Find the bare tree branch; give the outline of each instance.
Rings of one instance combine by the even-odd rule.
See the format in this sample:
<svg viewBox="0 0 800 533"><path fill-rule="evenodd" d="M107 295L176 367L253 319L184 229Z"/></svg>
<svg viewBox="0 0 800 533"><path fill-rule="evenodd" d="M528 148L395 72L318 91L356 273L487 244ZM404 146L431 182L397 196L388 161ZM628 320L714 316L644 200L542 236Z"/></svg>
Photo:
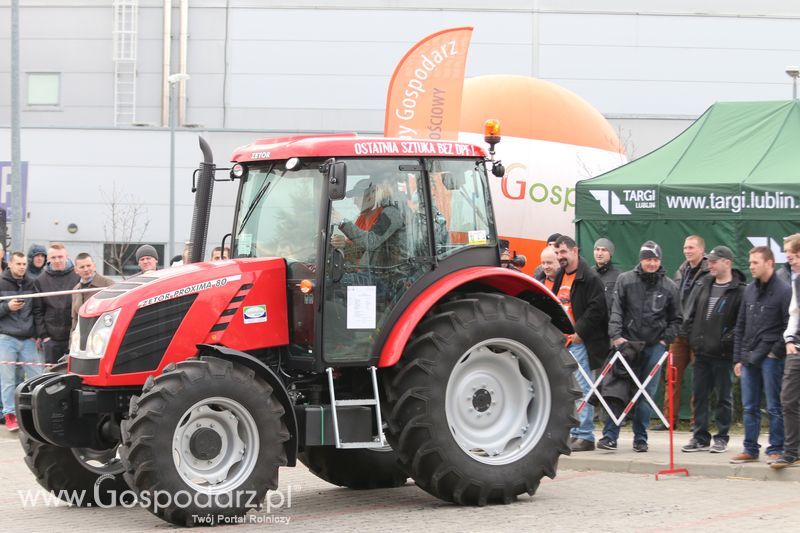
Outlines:
<svg viewBox="0 0 800 533"><path fill-rule="evenodd" d="M124 259L128 256L133 245L142 241L150 223L148 211L134 196L113 184L110 193L100 188L100 193L106 204L106 216L104 226L104 232L105 240L111 244L109 257L104 257L104 263L119 275L124 275L123 268Z"/></svg>

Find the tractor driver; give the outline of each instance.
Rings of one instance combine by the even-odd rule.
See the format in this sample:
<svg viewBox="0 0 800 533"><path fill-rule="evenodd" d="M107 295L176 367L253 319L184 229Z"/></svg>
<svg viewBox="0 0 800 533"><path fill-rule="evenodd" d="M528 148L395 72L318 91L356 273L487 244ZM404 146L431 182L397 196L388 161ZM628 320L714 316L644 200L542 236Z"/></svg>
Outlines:
<svg viewBox="0 0 800 533"><path fill-rule="evenodd" d="M368 178L357 182L353 188L346 193L346 197L353 198L360 212L355 221L346 220L334 209L331 214L331 221L343 234L334 234L331 238L331 246L344 250L348 259L352 256L351 245L355 246L361 257L349 262L356 263L363 267L374 265L387 267L395 264L402 255L397 248L399 230L403 227L403 220L396 200L393 196L391 181Z"/></svg>

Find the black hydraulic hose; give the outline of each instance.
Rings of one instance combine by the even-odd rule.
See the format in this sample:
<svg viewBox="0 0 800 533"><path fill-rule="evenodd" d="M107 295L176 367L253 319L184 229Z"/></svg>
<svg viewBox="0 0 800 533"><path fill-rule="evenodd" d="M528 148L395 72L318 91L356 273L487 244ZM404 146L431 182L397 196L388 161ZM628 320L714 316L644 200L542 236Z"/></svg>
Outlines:
<svg viewBox="0 0 800 533"><path fill-rule="evenodd" d="M190 263L196 263L204 260L213 191L215 168L212 151L205 138L199 137L199 145L204 157L200 165L196 187L195 198L190 237Z"/></svg>

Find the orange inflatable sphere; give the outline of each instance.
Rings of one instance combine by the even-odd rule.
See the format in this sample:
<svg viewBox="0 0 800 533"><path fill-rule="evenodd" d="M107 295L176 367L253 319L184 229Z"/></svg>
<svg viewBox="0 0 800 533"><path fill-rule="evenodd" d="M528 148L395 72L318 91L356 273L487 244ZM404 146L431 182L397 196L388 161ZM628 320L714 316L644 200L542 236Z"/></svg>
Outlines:
<svg viewBox="0 0 800 533"><path fill-rule="evenodd" d="M496 157L501 159L506 169L505 177L492 180L492 194L500 236L510 241L511 249L528 256L528 265L525 270L531 272L539 262L539 255L547 237L556 232L573 236L575 185L577 181L598 175L627 162L624 151L612 126L594 107L576 94L553 83L525 76L493 75L465 79L463 90L459 140L483 144L483 124L489 118L500 119L502 140L496 147Z"/></svg>

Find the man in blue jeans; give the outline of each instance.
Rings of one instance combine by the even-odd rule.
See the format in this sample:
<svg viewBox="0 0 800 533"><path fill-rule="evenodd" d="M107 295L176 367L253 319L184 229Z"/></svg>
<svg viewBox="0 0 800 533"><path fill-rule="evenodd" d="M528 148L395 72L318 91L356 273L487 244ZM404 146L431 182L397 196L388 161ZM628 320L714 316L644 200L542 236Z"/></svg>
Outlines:
<svg viewBox="0 0 800 533"><path fill-rule="evenodd" d="M769 247L761 246L749 250L749 267L754 281L746 287L737 320L734 338L734 373L741 378L741 386L745 435L742 452L731 459L731 463L758 462L760 446L758 442L761 422L761 406L762 389L766 397L769 417L769 445L766 450L768 464L781 458L784 447L784 428L780 396L786 350L783 334L787 328L789 307L792 294L791 288L775 274L773 253Z"/></svg>
<svg viewBox="0 0 800 533"><path fill-rule="evenodd" d="M722 453L727 450L732 413L732 379L734 332L745 287L744 274L732 267L734 259L732 250L725 246L716 246L708 255L709 273L698 280L694 302L684 319L684 329L689 332L689 344L694 357L693 389L695 421L692 429L693 435L689 443L682 447L683 452L699 452ZM709 401L713 392L716 392L715 424L717 431L713 438L709 431Z"/></svg>
<svg viewBox="0 0 800 533"><path fill-rule="evenodd" d="M30 299L11 299L0 301L0 361L10 363L42 363L42 359L36 349L34 337L43 329L36 326L32 311L33 303ZM27 257L21 252L14 252L11 256L8 267L0 277L0 296L16 296L36 292L33 283L26 275ZM0 368L0 388L2 392L3 414L6 426L9 431L18 431L18 426L15 410L16 365L2 364ZM42 367L36 365L24 366L27 379L42 373Z"/></svg>
<svg viewBox="0 0 800 533"><path fill-rule="evenodd" d="M619 349L631 340L645 343L633 368L640 382L644 382L676 335L681 321L680 301L677 286L666 274L661 264L662 254L660 246L652 241L647 241L640 247L640 262L634 269L620 275L615 286L608 332L614 346ZM651 411L650 403L641 395L635 405L633 413L634 452L648 452L647 432ZM597 448L605 450L616 450L620 429L609 416L604 426L603 437L597 444ZM644 389L651 398L657 389L660 372L660 368Z"/></svg>
<svg viewBox="0 0 800 533"><path fill-rule="evenodd" d="M556 240L555 250L561 267L554 277L553 291L574 320L576 333L570 336L568 349L584 371L591 379L592 369L600 366L608 353L609 341L607 335L608 316L603 284L599 276L580 256L576 242L571 237L561 236ZM578 414L579 426L571 430L570 448L573 452L582 451L590 451L595 449L594 426L594 408L587 402ZM590 385L580 372L576 370L575 375L585 396L590 389Z"/></svg>

